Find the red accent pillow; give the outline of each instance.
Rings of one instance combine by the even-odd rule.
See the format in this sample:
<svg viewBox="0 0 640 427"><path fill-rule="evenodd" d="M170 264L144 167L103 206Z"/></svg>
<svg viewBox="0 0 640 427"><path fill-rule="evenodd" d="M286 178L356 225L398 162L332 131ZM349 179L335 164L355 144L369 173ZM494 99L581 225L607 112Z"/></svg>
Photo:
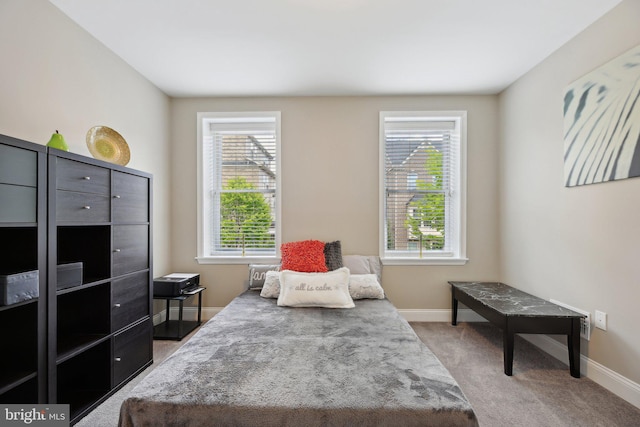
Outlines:
<svg viewBox="0 0 640 427"><path fill-rule="evenodd" d="M325 243L317 240L300 241L281 244L282 270L289 270L301 272L327 272L327 269L324 252Z"/></svg>

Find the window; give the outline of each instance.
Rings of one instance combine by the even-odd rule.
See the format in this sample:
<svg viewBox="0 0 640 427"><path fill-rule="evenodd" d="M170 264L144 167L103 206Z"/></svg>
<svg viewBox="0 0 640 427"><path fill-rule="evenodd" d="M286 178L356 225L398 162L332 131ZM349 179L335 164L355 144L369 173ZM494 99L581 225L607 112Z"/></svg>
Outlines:
<svg viewBox="0 0 640 427"><path fill-rule="evenodd" d="M451 112L380 112L380 166L381 212L380 216L381 254L386 264L462 264L466 262L465 244L466 112L455 111Z"/></svg>
<svg viewBox="0 0 640 427"><path fill-rule="evenodd" d="M202 263L231 262L248 263L254 258L276 257L279 244L279 152L280 112L244 113L198 113L198 261Z"/></svg>
<svg viewBox="0 0 640 427"><path fill-rule="evenodd" d="M407 173L407 188L410 190L415 190L416 188L418 176L417 172L411 171Z"/></svg>

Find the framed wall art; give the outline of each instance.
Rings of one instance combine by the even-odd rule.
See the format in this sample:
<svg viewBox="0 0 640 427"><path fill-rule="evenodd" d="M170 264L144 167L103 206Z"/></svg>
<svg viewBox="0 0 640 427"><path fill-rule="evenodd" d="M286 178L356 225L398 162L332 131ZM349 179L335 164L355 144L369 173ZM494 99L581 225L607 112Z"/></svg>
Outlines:
<svg viewBox="0 0 640 427"><path fill-rule="evenodd" d="M639 45L570 84L566 89L564 95L564 178L566 187L597 183L640 176L640 45Z"/></svg>

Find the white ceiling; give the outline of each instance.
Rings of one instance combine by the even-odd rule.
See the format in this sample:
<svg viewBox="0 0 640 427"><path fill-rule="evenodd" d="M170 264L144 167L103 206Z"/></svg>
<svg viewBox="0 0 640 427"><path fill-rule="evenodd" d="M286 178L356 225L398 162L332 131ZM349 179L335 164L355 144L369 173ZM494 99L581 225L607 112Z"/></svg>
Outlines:
<svg viewBox="0 0 640 427"><path fill-rule="evenodd" d="M622 0L49 0L56 6L164 92L172 96L389 95L418 94L482 94L499 92L618 4Z"/></svg>

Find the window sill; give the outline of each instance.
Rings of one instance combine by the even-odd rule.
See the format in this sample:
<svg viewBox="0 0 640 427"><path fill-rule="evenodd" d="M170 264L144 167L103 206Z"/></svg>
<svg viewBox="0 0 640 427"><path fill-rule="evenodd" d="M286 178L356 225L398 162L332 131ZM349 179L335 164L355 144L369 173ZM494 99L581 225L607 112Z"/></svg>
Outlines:
<svg viewBox="0 0 640 427"><path fill-rule="evenodd" d="M381 260L383 265L401 266L420 265L440 265L444 266L457 265L464 265L468 262L468 258L457 258L449 257L445 258L441 257L421 258L409 258L391 257L381 258Z"/></svg>
<svg viewBox="0 0 640 427"><path fill-rule="evenodd" d="M272 256L221 256L219 257L197 257L195 258L198 264L269 264L278 264L282 261L280 257Z"/></svg>

